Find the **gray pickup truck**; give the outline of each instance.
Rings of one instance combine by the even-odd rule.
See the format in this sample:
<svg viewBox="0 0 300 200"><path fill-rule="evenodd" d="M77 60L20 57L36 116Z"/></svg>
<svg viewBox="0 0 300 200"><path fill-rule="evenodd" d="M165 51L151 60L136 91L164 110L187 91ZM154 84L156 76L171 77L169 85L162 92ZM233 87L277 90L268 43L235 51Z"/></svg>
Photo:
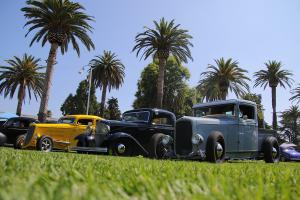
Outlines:
<svg viewBox="0 0 300 200"><path fill-rule="evenodd" d="M257 107L254 102L243 100L224 100L207 103L198 104L193 107L193 117L189 116L185 116L177 120L176 125L176 130L174 136L174 149L176 157L180 158L202 160L206 160L210 162L222 162L226 159L263 159L268 163L278 162L279 158L279 147L277 139L273 136L275 131L266 130L258 128L257 111Z"/></svg>

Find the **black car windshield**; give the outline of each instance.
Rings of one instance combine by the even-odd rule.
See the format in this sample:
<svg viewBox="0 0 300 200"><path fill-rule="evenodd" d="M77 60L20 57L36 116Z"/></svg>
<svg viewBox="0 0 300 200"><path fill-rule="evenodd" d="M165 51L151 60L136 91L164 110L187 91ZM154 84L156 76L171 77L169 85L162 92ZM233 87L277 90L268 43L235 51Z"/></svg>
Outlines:
<svg viewBox="0 0 300 200"><path fill-rule="evenodd" d="M148 122L149 120L150 113L147 111L142 111L138 112L134 112L124 113L123 116L123 120L129 122Z"/></svg>
<svg viewBox="0 0 300 200"><path fill-rule="evenodd" d="M234 104L227 104L225 105L218 105L209 107L205 107L195 108L194 111L194 116L197 117L231 117L235 116Z"/></svg>
<svg viewBox="0 0 300 200"><path fill-rule="evenodd" d="M65 117L61 118L58 120L58 123L67 124L73 124L75 120L75 118L63 118Z"/></svg>

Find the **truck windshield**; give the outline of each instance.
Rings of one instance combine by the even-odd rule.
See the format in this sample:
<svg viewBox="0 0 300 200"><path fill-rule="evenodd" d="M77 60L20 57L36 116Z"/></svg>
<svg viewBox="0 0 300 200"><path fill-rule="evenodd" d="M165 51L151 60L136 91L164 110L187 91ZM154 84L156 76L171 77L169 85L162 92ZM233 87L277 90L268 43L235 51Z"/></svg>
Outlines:
<svg viewBox="0 0 300 200"><path fill-rule="evenodd" d="M65 124L73 124L75 120L75 118L60 118L58 121L58 123Z"/></svg>
<svg viewBox="0 0 300 200"><path fill-rule="evenodd" d="M235 108L234 104L228 104L224 105L218 105L207 107L194 108L194 116L197 117L231 117L235 116Z"/></svg>
<svg viewBox="0 0 300 200"><path fill-rule="evenodd" d="M147 111L143 111L139 112L134 112L124 113L123 116L123 120L129 122L148 122L149 120L150 113Z"/></svg>

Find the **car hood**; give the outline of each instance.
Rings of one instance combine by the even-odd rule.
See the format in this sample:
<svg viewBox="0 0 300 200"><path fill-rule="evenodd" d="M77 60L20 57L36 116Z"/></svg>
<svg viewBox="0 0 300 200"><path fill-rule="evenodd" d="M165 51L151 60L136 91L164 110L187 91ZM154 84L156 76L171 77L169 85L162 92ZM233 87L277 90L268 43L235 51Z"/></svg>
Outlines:
<svg viewBox="0 0 300 200"><path fill-rule="evenodd" d="M179 121L177 122L182 121L193 121L197 123L198 124L213 124L211 125L232 124L237 122L236 118L230 117L195 117L185 116L177 120Z"/></svg>
<svg viewBox="0 0 300 200"><path fill-rule="evenodd" d="M58 123L54 124L41 123L37 124L32 125L38 128L66 128L74 126L75 125L67 124L60 124Z"/></svg>
<svg viewBox="0 0 300 200"><path fill-rule="evenodd" d="M110 120L102 120L101 122L106 124L110 126L111 127L141 127L146 125L148 123L140 123L128 122L124 121Z"/></svg>

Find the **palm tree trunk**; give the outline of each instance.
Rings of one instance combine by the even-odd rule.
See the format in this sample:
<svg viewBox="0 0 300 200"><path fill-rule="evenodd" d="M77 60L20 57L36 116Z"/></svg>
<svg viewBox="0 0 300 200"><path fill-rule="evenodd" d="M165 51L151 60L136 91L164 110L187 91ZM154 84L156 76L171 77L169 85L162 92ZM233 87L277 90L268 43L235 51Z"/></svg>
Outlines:
<svg viewBox="0 0 300 200"><path fill-rule="evenodd" d="M164 84L164 74L166 63L166 59L162 58L159 58L159 73L157 83L157 99L156 104L157 108L162 108L163 97L164 91L163 92Z"/></svg>
<svg viewBox="0 0 300 200"><path fill-rule="evenodd" d="M20 115L21 117L22 105L24 99L24 95L25 91L23 90L25 90L24 85L24 83L22 83L19 88L18 95L18 101L16 113L19 117Z"/></svg>
<svg viewBox="0 0 300 200"><path fill-rule="evenodd" d="M273 130L277 130L277 120L276 105L276 87L271 87L272 91L272 102L273 116L273 120L272 124Z"/></svg>
<svg viewBox="0 0 300 200"><path fill-rule="evenodd" d="M40 122L44 122L46 120L47 114L48 104L51 84L53 73L53 68L55 64L56 60L56 56L58 47L58 44L56 43L52 43L47 62L46 76L44 82L44 88L41 100L38 116L38 118Z"/></svg>
<svg viewBox="0 0 300 200"><path fill-rule="evenodd" d="M103 117L104 115L104 111L105 103L107 88L107 84L105 84L104 86L103 84L102 93L101 99L100 112L100 116Z"/></svg>

